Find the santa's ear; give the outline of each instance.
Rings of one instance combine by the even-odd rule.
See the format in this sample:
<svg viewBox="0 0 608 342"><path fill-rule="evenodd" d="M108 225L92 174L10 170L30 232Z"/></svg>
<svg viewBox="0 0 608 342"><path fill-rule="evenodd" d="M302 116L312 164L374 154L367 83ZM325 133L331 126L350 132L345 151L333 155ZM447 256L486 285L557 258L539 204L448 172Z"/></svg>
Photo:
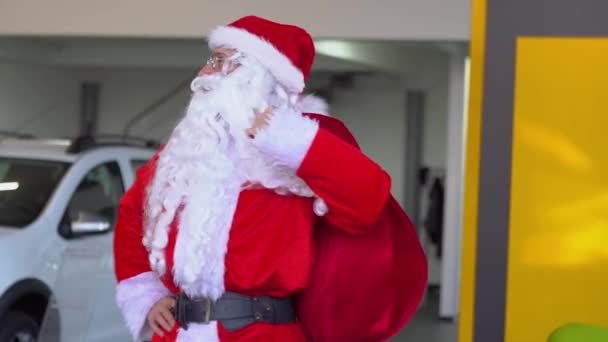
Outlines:
<svg viewBox="0 0 608 342"><path fill-rule="evenodd" d="M309 113L325 115L329 116L329 105L325 100L320 97L313 95L307 94L309 95L302 95L299 99L298 104L297 102L297 107L301 112L305 113Z"/></svg>

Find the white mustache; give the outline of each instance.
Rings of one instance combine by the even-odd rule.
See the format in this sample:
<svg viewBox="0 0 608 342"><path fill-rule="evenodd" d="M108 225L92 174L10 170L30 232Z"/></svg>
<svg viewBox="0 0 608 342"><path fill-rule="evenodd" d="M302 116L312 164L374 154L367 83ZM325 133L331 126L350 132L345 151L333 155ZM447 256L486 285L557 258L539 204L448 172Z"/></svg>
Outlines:
<svg viewBox="0 0 608 342"><path fill-rule="evenodd" d="M190 88L192 92L207 92L212 90L216 88L224 78L224 76L219 74L214 74L210 75L200 76L195 77L191 83Z"/></svg>

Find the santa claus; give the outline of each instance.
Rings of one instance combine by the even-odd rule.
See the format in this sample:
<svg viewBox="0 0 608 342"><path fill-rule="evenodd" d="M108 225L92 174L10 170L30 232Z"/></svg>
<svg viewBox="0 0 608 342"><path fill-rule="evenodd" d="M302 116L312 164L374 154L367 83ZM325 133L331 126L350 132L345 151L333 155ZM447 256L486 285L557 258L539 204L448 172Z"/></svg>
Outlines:
<svg viewBox="0 0 608 342"><path fill-rule="evenodd" d="M375 342L387 340L403 327L416 310L426 286L426 261L413 226L390 193L390 178L384 170L359 150L352 135L341 122L327 115L324 102L302 94L315 55L313 40L304 29L250 16L210 31L209 40L212 55L192 83L192 97L185 114L166 143L148 164L139 169L136 181L121 201L114 243L118 305L135 340L172 341L233 342L256 341L273 342Z"/></svg>

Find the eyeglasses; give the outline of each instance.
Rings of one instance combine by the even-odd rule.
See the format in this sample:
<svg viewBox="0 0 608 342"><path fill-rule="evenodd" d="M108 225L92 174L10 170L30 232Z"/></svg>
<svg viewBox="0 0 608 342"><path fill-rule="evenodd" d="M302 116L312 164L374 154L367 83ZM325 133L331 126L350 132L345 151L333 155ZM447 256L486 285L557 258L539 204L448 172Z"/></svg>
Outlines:
<svg viewBox="0 0 608 342"><path fill-rule="evenodd" d="M234 65L238 65L239 59L243 56L238 52L228 57L224 55L215 53L208 58L206 62L207 65L211 66L212 70L217 72L221 72L228 69Z"/></svg>

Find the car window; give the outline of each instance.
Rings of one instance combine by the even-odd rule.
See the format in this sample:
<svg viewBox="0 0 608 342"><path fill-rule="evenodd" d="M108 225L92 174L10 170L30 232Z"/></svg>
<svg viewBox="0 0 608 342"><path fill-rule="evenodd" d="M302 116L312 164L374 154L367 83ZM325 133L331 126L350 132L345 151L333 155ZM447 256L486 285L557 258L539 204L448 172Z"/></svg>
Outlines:
<svg viewBox="0 0 608 342"><path fill-rule="evenodd" d="M50 161L0 157L0 225L12 227L24 227L36 219L47 203L49 198L69 167L69 163Z"/></svg>
<svg viewBox="0 0 608 342"><path fill-rule="evenodd" d="M98 166L87 173L75 191L69 203L66 214L67 218L72 222L77 220L84 215L99 215L109 220L112 224L115 222L120 199L124 192L124 186L122 180L118 163L114 162L110 162Z"/></svg>
<svg viewBox="0 0 608 342"><path fill-rule="evenodd" d="M148 161L149 160L137 160L133 159L135 160L131 160L131 166L134 173L134 176L136 176L137 171L141 166L145 165Z"/></svg>

